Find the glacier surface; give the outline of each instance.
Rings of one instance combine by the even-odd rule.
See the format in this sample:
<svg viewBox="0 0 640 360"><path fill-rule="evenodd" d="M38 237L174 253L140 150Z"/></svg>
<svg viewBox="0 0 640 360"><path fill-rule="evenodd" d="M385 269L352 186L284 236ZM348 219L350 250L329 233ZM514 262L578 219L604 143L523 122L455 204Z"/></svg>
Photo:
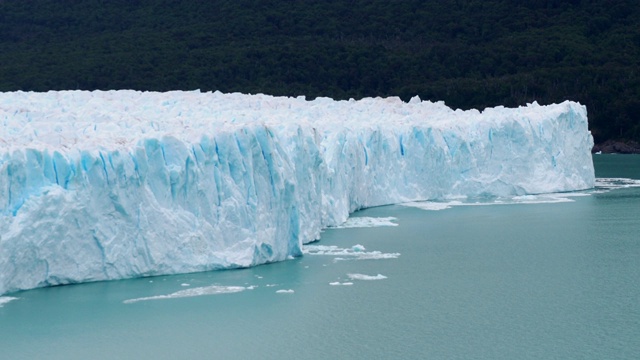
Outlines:
<svg viewBox="0 0 640 360"><path fill-rule="evenodd" d="M594 143L587 127L586 107L572 102L545 106L535 104L513 109L501 107L466 111L452 110L440 102L434 103L414 98L407 104L395 97L342 101L323 98L312 100L255 95L190 92L66 91L42 93L0 93L0 294L49 285L251 266L302 255L302 244L318 239L323 228L340 225L357 209L393 203L471 197L511 196L580 190L594 187L595 178L590 150Z"/></svg>

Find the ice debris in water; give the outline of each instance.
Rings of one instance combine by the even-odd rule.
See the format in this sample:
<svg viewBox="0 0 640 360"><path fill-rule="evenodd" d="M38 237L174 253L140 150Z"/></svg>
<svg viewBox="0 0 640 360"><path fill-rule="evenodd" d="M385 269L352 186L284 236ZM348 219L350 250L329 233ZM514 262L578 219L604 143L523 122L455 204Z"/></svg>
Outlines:
<svg viewBox="0 0 640 360"><path fill-rule="evenodd" d="M280 289L282 290L277 290L276 293L283 293L287 294L294 293L294 290L290 289Z"/></svg>
<svg viewBox="0 0 640 360"><path fill-rule="evenodd" d="M364 252L366 250L365 247L359 244L352 246L352 250L355 252Z"/></svg>
<svg viewBox="0 0 640 360"><path fill-rule="evenodd" d="M342 228L358 228L371 227L394 226L399 226L394 221L398 220L394 217L350 217L344 223L334 227L339 229Z"/></svg>
<svg viewBox="0 0 640 360"><path fill-rule="evenodd" d="M611 190L616 189L631 188L636 187L640 187L640 179L616 178L596 178L596 188L599 189Z"/></svg>
<svg viewBox="0 0 640 360"><path fill-rule="evenodd" d="M0 296L0 307L3 307L3 305L11 301L19 299L20 298L5 296Z"/></svg>
<svg viewBox="0 0 640 360"><path fill-rule="evenodd" d="M374 276L370 275L351 273L346 275L353 280L379 280L386 279L387 277L381 274L373 275Z"/></svg>
<svg viewBox="0 0 640 360"><path fill-rule="evenodd" d="M142 301L157 300L181 298L208 295L212 295L234 293L253 289L253 287L231 286L224 286L212 285L212 286L192 288L175 292L171 294L137 298L123 301L125 304L134 303Z"/></svg>
<svg viewBox="0 0 640 360"><path fill-rule="evenodd" d="M378 251L366 251L363 245L355 245L350 248L343 248L332 245L304 245L303 250L304 254L311 255L315 255L334 256L334 261L349 260L366 260L389 259L394 259L399 257L400 253L385 253Z"/></svg>

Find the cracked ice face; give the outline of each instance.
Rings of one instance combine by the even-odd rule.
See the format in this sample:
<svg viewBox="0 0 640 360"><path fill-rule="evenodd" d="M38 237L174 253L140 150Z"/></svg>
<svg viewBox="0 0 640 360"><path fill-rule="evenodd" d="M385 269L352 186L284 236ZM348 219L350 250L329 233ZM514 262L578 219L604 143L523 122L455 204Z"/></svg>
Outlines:
<svg viewBox="0 0 640 360"><path fill-rule="evenodd" d="M511 196L586 189L595 185L591 153L592 139L587 128L586 108L575 103L541 106L535 104L515 109L453 110L440 103L423 102L416 98L406 104L396 98L335 101L323 97L309 102L302 98L283 98L259 95L183 92L156 93L128 91L0 93L0 293L48 285L249 266L302 255L302 244L319 238L321 229L342 224L351 212L361 208L409 201L482 196Z"/></svg>

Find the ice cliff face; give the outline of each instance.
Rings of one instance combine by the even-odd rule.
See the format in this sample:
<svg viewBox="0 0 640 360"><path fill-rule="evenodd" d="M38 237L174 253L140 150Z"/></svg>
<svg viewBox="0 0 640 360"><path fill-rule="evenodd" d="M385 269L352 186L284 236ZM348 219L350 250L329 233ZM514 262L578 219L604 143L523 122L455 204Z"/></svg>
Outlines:
<svg viewBox="0 0 640 360"><path fill-rule="evenodd" d="M594 174L590 151L593 144L584 107L570 102L547 106L532 105L515 109L495 108L481 111L453 111L441 103L421 102L417 97L407 104L396 98L335 101L323 97L312 101L256 95L189 92L145 93L130 91L94 92L0 93L0 293L58 284L249 266L301 255L301 244L318 238L321 229L345 221L349 213L361 208L408 201L464 196L503 196L577 190L594 187Z"/></svg>

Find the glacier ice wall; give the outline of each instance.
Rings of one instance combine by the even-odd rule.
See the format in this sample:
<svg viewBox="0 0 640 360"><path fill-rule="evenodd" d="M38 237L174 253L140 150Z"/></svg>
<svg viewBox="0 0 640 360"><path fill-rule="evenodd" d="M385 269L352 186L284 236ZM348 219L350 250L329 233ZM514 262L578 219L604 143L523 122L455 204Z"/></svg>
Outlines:
<svg viewBox="0 0 640 360"><path fill-rule="evenodd" d="M409 201L454 197L503 196L576 190L594 187L594 174L590 150L594 142L587 128L586 107L570 102L546 106L533 104L515 109L497 108L463 111L415 98L406 104L396 98L337 101L327 99L282 98L258 95L187 92L152 93L129 91L90 92L68 91L43 93L0 93L0 294L40 286L249 266L301 255L301 245L319 238L320 229L342 223L352 211L367 207Z"/></svg>

